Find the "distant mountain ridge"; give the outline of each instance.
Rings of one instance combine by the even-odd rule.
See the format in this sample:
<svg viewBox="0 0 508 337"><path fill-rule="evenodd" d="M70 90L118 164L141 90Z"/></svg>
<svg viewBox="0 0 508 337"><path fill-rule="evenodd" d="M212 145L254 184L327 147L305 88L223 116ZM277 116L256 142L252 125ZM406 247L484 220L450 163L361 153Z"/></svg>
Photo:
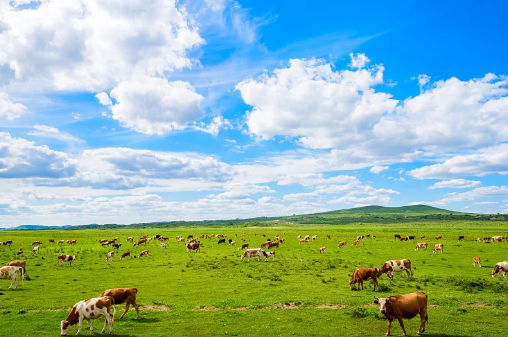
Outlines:
<svg viewBox="0 0 508 337"><path fill-rule="evenodd" d="M56 226L22 225L17 227L0 229L4 231L29 230L73 230L96 229L142 228L201 227L206 226L213 227L236 226L276 226L329 225L337 225L371 223L383 224L396 223L407 223L441 221L505 221L508 217L495 215L457 212L426 205L416 205L396 207L389 207L372 205L360 207L319 213L274 217L261 217L241 219L192 221L166 221L139 223L135 223L127 225L121 224L97 224Z"/></svg>

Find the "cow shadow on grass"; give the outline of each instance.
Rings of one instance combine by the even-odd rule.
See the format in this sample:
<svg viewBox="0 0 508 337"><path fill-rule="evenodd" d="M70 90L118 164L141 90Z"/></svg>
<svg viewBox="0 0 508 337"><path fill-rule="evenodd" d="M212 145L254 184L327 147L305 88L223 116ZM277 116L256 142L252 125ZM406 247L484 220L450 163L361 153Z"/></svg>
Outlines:
<svg viewBox="0 0 508 337"><path fill-rule="evenodd" d="M159 318L154 318L152 317L148 318L140 317L142 318L137 318L132 321L135 321L137 323L152 323L159 322L162 320ZM121 322L119 319L118 322ZM117 322L117 320L114 321Z"/></svg>

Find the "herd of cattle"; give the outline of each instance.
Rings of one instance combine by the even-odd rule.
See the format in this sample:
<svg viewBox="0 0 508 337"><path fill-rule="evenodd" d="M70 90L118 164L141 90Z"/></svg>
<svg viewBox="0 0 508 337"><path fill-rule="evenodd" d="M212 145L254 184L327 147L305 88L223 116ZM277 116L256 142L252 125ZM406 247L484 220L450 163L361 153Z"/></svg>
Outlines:
<svg viewBox="0 0 508 337"><path fill-rule="evenodd" d="M137 288L116 288L105 291L98 297L81 301L75 304L67 318L61 322L61 335L65 336L72 325L78 325L78 335L81 331L83 320L87 320L92 334L93 330L91 320L101 316L105 316L105 322L102 332L108 327L111 335L116 312L114 305L126 303L125 311L120 318L124 317L131 305L135 308L139 319L139 308L136 302L136 297L138 292ZM392 320L397 319L406 337L406 332L402 318L411 319L420 314L421 324L417 334L423 333L428 320L427 307L428 300L427 295L421 292L411 294L392 296L385 298L375 298L374 303L378 305L381 313L388 319L388 328L387 335L390 335ZM406 272L408 277L414 278L410 259L386 261L380 268L359 268L353 271L351 279L349 283L350 287L355 284L363 290L363 281L372 280L374 287L374 291L379 291L378 278L385 274L392 280L395 272ZM241 261L255 257L267 261L270 256L275 260L275 251L266 251L262 248L278 248L286 241L277 235L273 240L266 238L259 248L249 248L249 243L244 243L237 249L243 251ZM199 252L204 243L199 239L207 239L210 243L213 238L218 239L217 244L226 244L226 239L230 246L236 246L236 241L227 238L225 234L208 235L204 234L195 239L191 234L186 239L182 236L175 237L177 243L183 242L188 252ZM11 279L10 290L14 284L17 289L19 278L24 285L24 277L26 273L26 260L15 260L6 263L4 267L0 267L0 279ZM159 242L161 248L165 249L169 238L158 235L151 237L144 235L136 241L131 237L127 237L127 242L133 247ZM106 253L106 261L111 261L115 255L115 250L119 251L122 246L118 237L110 240L106 239L97 240L102 247L111 245L113 250ZM508 274L508 261L496 263L492 273L492 277L502 273L505 279ZM71 264L77 259L77 255L57 255L57 268L63 263ZM475 239L480 242L499 242L508 241L502 235ZM375 235L368 234L359 236L353 241L352 246L358 246L367 238L376 239ZM318 235L308 236L298 236L299 243L307 243L314 242L318 239ZM38 254L42 245L42 241L35 241L32 245L32 254ZM394 235L395 240L406 241L415 240L415 236L408 236ZM59 240L57 244L62 245L66 243L71 246L77 244L77 240ZM428 244L424 242L418 242L415 247L416 251L423 249L427 250ZM432 252L443 252L443 243L436 243ZM479 256L475 256L472 261L473 266L481 265L481 260ZM142 250L138 258L149 257L149 250ZM10 241L0 242L0 246L10 246L14 242ZM128 251L121 254L121 260L128 257L132 254ZM347 241L340 241L337 248L346 247ZM15 255L19 256L24 254L22 246ZM319 247L319 253L326 253L326 247ZM466 238L459 235L458 240L462 241ZM435 240L440 240L443 236L436 236ZM326 235L326 239L331 239L331 235ZM426 236L421 236L419 240L424 240ZM51 238L48 243L56 243ZM240 241L246 241L243 235ZM114 315L110 315L112 306Z"/></svg>

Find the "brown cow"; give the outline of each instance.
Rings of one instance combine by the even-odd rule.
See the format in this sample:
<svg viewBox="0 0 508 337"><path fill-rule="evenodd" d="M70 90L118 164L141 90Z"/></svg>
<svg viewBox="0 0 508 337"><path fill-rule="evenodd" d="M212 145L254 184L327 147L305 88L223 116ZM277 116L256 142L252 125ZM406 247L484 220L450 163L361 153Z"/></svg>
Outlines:
<svg viewBox="0 0 508 337"><path fill-rule="evenodd" d="M70 245L76 244L77 242L77 240L67 240L67 243Z"/></svg>
<svg viewBox="0 0 508 337"><path fill-rule="evenodd" d="M142 244L144 244L146 246L147 241L146 238L143 238L139 239L139 240L137 244L138 246Z"/></svg>
<svg viewBox="0 0 508 337"><path fill-rule="evenodd" d="M359 240L355 240L352 245L357 246L359 244Z"/></svg>
<svg viewBox="0 0 508 337"><path fill-rule="evenodd" d="M426 243L417 243L415 247L415 251L417 251L424 248L427 252L428 246L428 244Z"/></svg>
<svg viewBox="0 0 508 337"><path fill-rule="evenodd" d="M40 241L36 241L32 243L32 246L37 245L42 245L42 242Z"/></svg>
<svg viewBox="0 0 508 337"><path fill-rule="evenodd" d="M397 319L403 331L403 336L407 336L403 321L403 318L407 319L411 319L420 314L421 324L417 334L422 334L425 330L425 325L428 320L427 308L428 300L427 295L422 292L418 292L404 295L391 296L386 298L375 298L374 303L378 305L382 314L384 314L388 321L388 329L386 335L390 335L391 331L391 324L394 319Z"/></svg>
<svg viewBox="0 0 508 337"><path fill-rule="evenodd" d="M279 248L279 241L275 241L277 242L268 242L268 248L276 247Z"/></svg>
<svg viewBox="0 0 508 337"><path fill-rule="evenodd" d="M394 237L394 239L401 239L401 235L397 234L395 234Z"/></svg>
<svg viewBox="0 0 508 337"><path fill-rule="evenodd" d="M130 259L131 255L130 252L126 252L122 254L121 259L122 260L126 257L128 256Z"/></svg>
<svg viewBox="0 0 508 337"><path fill-rule="evenodd" d="M16 254L17 255L23 255L24 251L23 253L23 249L21 246Z"/></svg>
<svg viewBox="0 0 508 337"><path fill-rule="evenodd" d="M436 238L434 239L438 240L442 238L442 237L443 236L439 235L434 237Z"/></svg>
<svg viewBox="0 0 508 337"><path fill-rule="evenodd" d="M131 304L135 309L139 319L139 309L136 303L136 298L138 290L137 288L115 288L113 289L109 289L103 292L100 296L109 296L114 298L114 304L121 304L126 302L125 312L121 315L120 320L124 317Z"/></svg>
<svg viewBox="0 0 508 337"><path fill-rule="evenodd" d="M372 278L374 285L374 291L379 291L379 285L378 287L377 277L381 276L379 269L375 268L359 268L354 271L351 279L349 282L350 288L352 284L358 284L358 288L359 290L361 284L362 290L364 289L363 284L364 279L365 281Z"/></svg>
<svg viewBox="0 0 508 337"><path fill-rule="evenodd" d="M6 263L5 266L14 266L18 267L23 268L23 271L26 275L26 261L22 260L15 260Z"/></svg>
<svg viewBox="0 0 508 337"><path fill-rule="evenodd" d="M422 240L426 238L426 236L421 236L420 239Z"/></svg>
<svg viewBox="0 0 508 337"><path fill-rule="evenodd" d="M140 259L141 257L147 255L145 256L149 257L149 251L147 250L145 250L141 252L139 256Z"/></svg>
<svg viewBox="0 0 508 337"><path fill-rule="evenodd" d="M347 243L346 241L343 241L339 243L338 248L345 246L343 247L345 247Z"/></svg>
<svg viewBox="0 0 508 337"><path fill-rule="evenodd" d="M483 241L486 242L491 242L492 241L492 237L483 237Z"/></svg>
<svg viewBox="0 0 508 337"><path fill-rule="evenodd" d="M114 254L114 252L112 251L108 253L106 259L106 261L113 260Z"/></svg>
<svg viewBox="0 0 508 337"><path fill-rule="evenodd" d="M187 243L186 245L187 249L187 253L188 252L195 250L198 252L200 251L200 248L201 244L198 240L198 242L192 243Z"/></svg>
<svg viewBox="0 0 508 337"><path fill-rule="evenodd" d="M49 243L53 243L56 241L53 239L49 239Z"/></svg>
<svg viewBox="0 0 508 337"><path fill-rule="evenodd" d="M239 250L243 250L249 247L249 244L247 243L245 244L244 244L239 248L237 249Z"/></svg>
<svg viewBox="0 0 508 337"><path fill-rule="evenodd" d="M481 269L481 260L479 256L475 256L472 261L472 265L475 266L476 266L477 263Z"/></svg>

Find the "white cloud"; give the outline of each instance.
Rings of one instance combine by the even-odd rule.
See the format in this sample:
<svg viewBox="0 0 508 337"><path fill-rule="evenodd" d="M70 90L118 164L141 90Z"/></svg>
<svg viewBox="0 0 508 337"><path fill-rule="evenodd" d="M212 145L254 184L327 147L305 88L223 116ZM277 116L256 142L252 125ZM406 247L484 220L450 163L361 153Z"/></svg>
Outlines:
<svg viewBox="0 0 508 337"><path fill-rule="evenodd" d="M441 163L421 167L408 172L408 174L418 179L442 179L458 177L477 176L483 176L496 173L504 175L508 174L508 144L499 144L501 145L478 150L475 154L462 155L458 155Z"/></svg>
<svg viewBox="0 0 508 337"><path fill-rule="evenodd" d="M450 193L444 198L439 201L443 202L447 202L445 203L453 202L470 201L478 199L496 197L508 196L508 187L504 186L486 186L484 187L480 187L466 192L458 193Z"/></svg>
<svg viewBox="0 0 508 337"><path fill-rule="evenodd" d="M14 120L29 112L26 106L20 103L15 103L7 93L0 91L0 117L3 117L9 120Z"/></svg>
<svg viewBox="0 0 508 337"><path fill-rule="evenodd" d="M311 200L315 200L322 199L322 196L317 192L311 192L307 193L296 193L288 194L284 195L283 200L286 201L298 201Z"/></svg>
<svg viewBox="0 0 508 337"><path fill-rule="evenodd" d="M371 168L370 171L372 173L378 174L385 170L389 169L389 166L375 166Z"/></svg>
<svg viewBox="0 0 508 337"><path fill-rule="evenodd" d="M10 133L0 132L0 178L28 178L33 177L50 178L52 179L73 176L76 170L76 162L65 153L52 150L46 146L35 145L35 142L31 142L21 138L15 138L11 137Z"/></svg>
<svg viewBox="0 0 508 337"><path fill-rule="evenodd" d="M462 179L451 179L453 180L448 180L437 182L433 185L427 188L430 188L428 189L447 188L467 188L476 187L482 184L481 183L480 181L473 181Z"/></svg>
<svg viewBox="0 0 508 337"><path fill-rule="evenodd" d="M110 98L106 92L99 92L101 93L97 93L95 97L96 97L99 103L105 106L111 106L112 104L112 102Z"/></svg>
<svg viewBox="0 0 508 337"><path fill-rule="evenodd" d="M351 59L351 63L348 65L352 68L361 68L365 67L366 64L370 62L370 60L366 55L362 53L358 53L355 55L352 53L349 54L349 55Z"/></svg>
<svg viewBox="0 0 508 337"><path fill-rule="evenodd" d="M277 201L277 199L273 197L267 196L263 196L265 197L262 197L258 199L258 203L272 203Z"/></svg>
<svg viewBox="0 0 508 337"><path fill-rule="evenodd" d="M68 133L60 131L58 128L42 125L34 125L35 131L28 132L28 135L40 137L60 140L66 142L84 142L83 140L73 136Z"/></svg>
<svg viewBox="0 0 508 337"><path fill-rule="evenodd" d="M193 126L194 129L207 133L208 133L215 137L218 135L221 129L232 129L233 127L229 121L221 116L215 116L209 124L204 124L206 123L202 122Z"/></svg>
<svg viewBox="0 0 508 337"><path fill-rule="evenodd" d="M499 204L499 202L495 201L486 201L482 202L478 202L472 203L475 205L492 205Z"/></svg>
<svg viewBox="0 0 508 337"><path fill-rule="evenodd" d="M123 126L148 135L164 135L176 130L182 130L188 127L189 123L194 122L205 116L201 106L203 97L195 92L193 87L187 82L176 81L170 82L163 78L141 76L134 79L121 82L110 92L110 96L115 99L117 103L109 106L112 113L111 118L119 121ZM99 101L108 105L105 95L100 95Z"/></svg>
<svg viewBox="0 0 508 337"><path fill-rule="evenodd" d="M58 195L53 193L40 193L32 192L27 194L27 198L30 199L34 200L45 199L43 200L50 199L59 199L62 197Z"/></svg>
<svg viewBox="0 0 508 337"><path fill-rule="evenodd" d="M185 12L178 9L175 0L157 0L148 2L140 0L113 0L109 1L97 0L47 0L33 2L37 5L30 8L18 7L16 3L4 2L0 19L0 26L9 27L0 31L0 44L2 48L0 55L0 64L7 64L14 70L16 82L32 83L32 88L44 86L61 90L77 90L98 91L110 88L116 83L128 79L135 72L159 76L165 73L191 66L191 61L186 54L188 50L203 43L196 29L189 24Z"/></svg>
<svg viewBox="0 0 508 337"><path fill-rule="evenodd" d="M269 186L253 184L245 182L239 183L235 182L233 183L227 183L222 187L227 191L217 194L212 194L207 197L210 199L219 199L223 200L238 199L244 199L253 195L261 193L272 193L276 192L269 187Z"/></svg>

